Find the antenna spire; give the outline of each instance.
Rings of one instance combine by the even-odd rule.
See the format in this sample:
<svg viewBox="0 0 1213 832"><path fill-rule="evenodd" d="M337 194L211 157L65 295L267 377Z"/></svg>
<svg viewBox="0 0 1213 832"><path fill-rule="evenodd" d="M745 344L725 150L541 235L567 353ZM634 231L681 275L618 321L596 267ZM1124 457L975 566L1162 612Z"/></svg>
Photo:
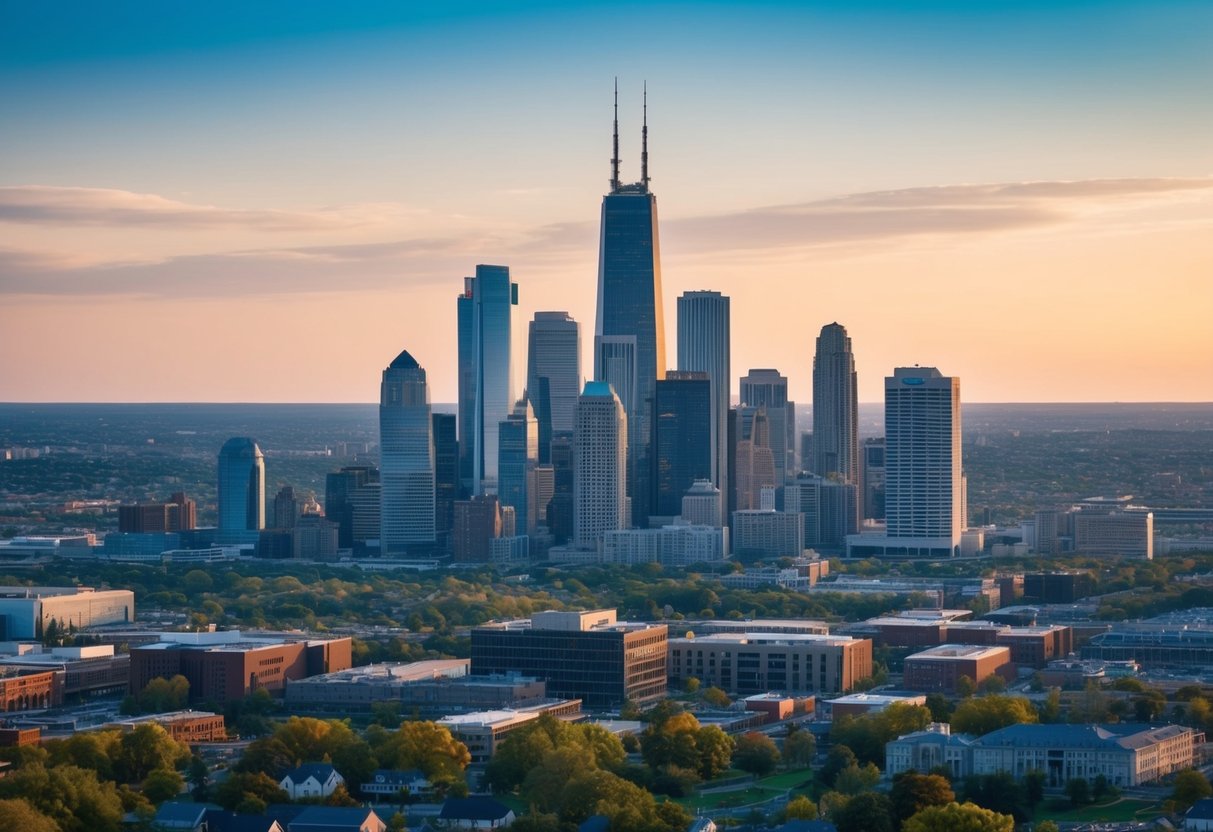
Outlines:
<svg viewBox="0 0 1213 832"><path fill-rule="evenodd" d="M648 191L650 179L648 172L647 128L647 80L645 80L643 90L643 115L642 138L641 169L641 183L645 191Z"/></svg>
<svg viewBox="0 0 1213 832"><path fill-rule="evenodd" d="M610 182L612 194L618 192L620 188L619 132L618 127L618 80L616 75L614 87L614 123L612 167L612 173Z"/></svg>

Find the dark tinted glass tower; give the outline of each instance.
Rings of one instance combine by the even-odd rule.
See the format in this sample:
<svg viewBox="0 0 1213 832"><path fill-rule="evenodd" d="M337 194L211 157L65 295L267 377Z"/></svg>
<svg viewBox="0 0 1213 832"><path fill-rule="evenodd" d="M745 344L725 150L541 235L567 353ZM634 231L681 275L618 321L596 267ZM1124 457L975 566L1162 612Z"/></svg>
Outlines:
<svg viewBox="0 0 1213 832"><path fill-rule="evenodd" d="M506 420L499 423L498 496L501 504L515 508L517 525L520 534L533 534L535 530L535 512L528 486L533 479L533 472L538 463L538 425L529 402L524 399L517 402L513 411Z"/></svg>
<svg viewBox="0 0 1213 832"><path fill-rule="evenodd" d="M710 480L712 468L712 384L707 372L670 372L656 384L653 432L653 497L652 514L661 517L675 517L681 514L683 497L697 480Z"/></svg>
<svg viewBox="0 0 1213 832"><path fill-rule="evenodd" d="M452 528L454 503L460 496L459 457L457 437L457 423L455 414L432 413L432 429L435 451L435 532L441 542L447 542Z"/></svg>
<svg viewBox="0 0 1213 832"><path fill-rule="evenodd" d="M221 449L218 459L218 528L220 532L238 532L259 530L265 528L265 467L263 454L253 439L246 437L235 437L228 440Z"/></svg>
<svg viewBox="0 0 1213 832"><path fill-rule="evenodd" d="M348 549L354 546L353 528L354 524L355 493L369 482L377 482L378 474L376 469L364 466L343 467L339 472L331 472L326 475L324 508L326 518L338 525L338 547Z"/></svg>
<svg viewBox="0 0 1213 832"><path fill-rule="evenodd" d="M628 420L628 488L635 525L646 526L650 501L651 417L656 381L664 376L665 358L656 200L650 189L647 162L647 117L642 132L641 181L622 185L619 174L617 91L616 114L610 192L604 197L602 205L595 347L595 379L609 383L620 399Z"/></svg>

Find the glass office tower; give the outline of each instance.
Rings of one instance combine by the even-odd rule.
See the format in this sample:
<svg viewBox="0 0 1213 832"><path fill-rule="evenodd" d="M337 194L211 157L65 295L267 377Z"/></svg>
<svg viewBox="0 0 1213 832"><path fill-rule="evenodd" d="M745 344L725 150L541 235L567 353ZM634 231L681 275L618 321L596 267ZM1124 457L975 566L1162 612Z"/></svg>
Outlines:
<svg viewBox="0 0 1213 832"><path fill-rule="evenodd" d="M218 528L221 533L253 531L265 528L265 464L262 452L253 439L246 437L233 437L223 445L218 458Z"/></svg>
<svg viewBox="0 0 1213 832"><path fill-rule="evenodd" d="M672 371L656 383L655 409L653 431L653 497L652 514L657 517L672 518L681 515L683 497L697 480L710 480L712 467L711 422L712 412L711 401L712 383L707 373Z"/></svg>
<svg viewBox="0 0 1213 832"><path fill-rule="evenodd" d="M425 371L407 351L403 351L382 373L380 408L380 546L384 553L407 551L410 546L435 543L435 460L430 403Z"/></svg>
<svg viewBox="0 0 1213 832"><path fill-rule="evenodd" d="M616 101L615 144L610 192L602 199L600 249L595 338L595 380L608 382L622 401L628 420L628 489L636 525L645 527L650 500L651 418L656 381L663 377L666 368L656 200L650 191L647 167L647 119L643 134L641 182L623 185L619 178L617 105Z"/></svg>
<svg viewBox="0 0 1213 832"><path fill-rule="evenodd" d="M513 308L518 302L518 285L510 281L509 268L504 266L477 265L475 277L465 278L464 294L458 298L459 424L461 472L469 492L476 495L484 493L486 484L495 489L498 473L498 425L508 417L515 401L511 342Z"/></svg>

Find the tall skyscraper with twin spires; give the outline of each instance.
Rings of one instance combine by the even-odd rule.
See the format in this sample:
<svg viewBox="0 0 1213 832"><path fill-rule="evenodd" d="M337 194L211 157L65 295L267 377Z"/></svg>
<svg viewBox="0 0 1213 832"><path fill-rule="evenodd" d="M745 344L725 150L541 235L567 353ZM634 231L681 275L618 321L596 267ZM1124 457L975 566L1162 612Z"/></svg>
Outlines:
<svg viewBox="0 0 1213 832"><path fill-rule="evenodd" d="M640 182L628 184L621 183L618 123L618 91L616 85L613 153L609 193L603 197L594 353L594 379L608 383L619 398L628 419L627 491L631 501L634 525L645 527L651 499L651 459L652 411L657 380L663 378L666 368L656 200L649 187L647 140L647 89L645 95Z"/></svg>

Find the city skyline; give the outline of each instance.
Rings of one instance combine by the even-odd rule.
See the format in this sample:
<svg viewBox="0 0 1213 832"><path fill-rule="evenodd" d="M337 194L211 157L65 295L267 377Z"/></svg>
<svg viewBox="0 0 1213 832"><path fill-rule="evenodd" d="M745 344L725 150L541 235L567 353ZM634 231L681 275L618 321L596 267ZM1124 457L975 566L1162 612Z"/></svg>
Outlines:
<svg viewBox="0 0 1213 832"><path fill-rule="evenodd" d="M861 402L879 402L882 378L898 365L943 365L965 381L966 401L1213 401L1213 340L1204 324L1213 309L1213 152L1207 142L1213 115L1203 84L1212 71L1213 10L1196 3L1020 4L1013 8L873 3L697 9L693 34L684 30L685 7L659 5L644 13L651 37L636 45L604 34L611 7L403 10L373 4L340 14L308 7L284 30L269 12L252 12L237 25L222 11L133 9L129 20L92 14L83 4L54 24L40 8L15 9L0 41L5 156L0 162L0 294L9 313L0 336L0 370L0 398L16 401L371 401L382 358L404 339L426 358L434 402L456 402L456 330L449 288L480 263L506 264L521 288L513 350L516 377L525 378L525 321L538 311L563 310L587 325L594 313L596 207L605 190L610 79L620 76L621 153L626 178L638 172L642 83L648 80L651 173L662 196L663 325L672 334L676 296L706 288L732 297L732 394L745 367L777 367L789 378L789 399L810 404L813 339L821 325L837 319L853 338ZM468 47L491 37L503 40L491 79ZM312 350L309 337L322 333L343 348ZM589 337L582 339L582 366L591 367Z"/></svg>

